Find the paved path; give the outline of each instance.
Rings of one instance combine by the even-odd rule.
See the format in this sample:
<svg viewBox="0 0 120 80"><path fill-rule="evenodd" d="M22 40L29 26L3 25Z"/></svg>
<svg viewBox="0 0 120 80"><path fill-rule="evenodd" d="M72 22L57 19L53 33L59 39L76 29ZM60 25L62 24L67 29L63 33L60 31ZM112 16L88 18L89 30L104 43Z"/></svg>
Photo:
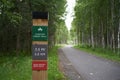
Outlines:
<svg viewBox="0 0 120 80"><path fill-rule="evenodd" d="M82 51L80 51L69 46L65 46L67 47L61 48L61 49L64 54L68 60L69 60L76 71L81 75L84 80L120 80L120 64L114 63L116 62L111 62L111 61L100 58L87 53Z"/></svg>

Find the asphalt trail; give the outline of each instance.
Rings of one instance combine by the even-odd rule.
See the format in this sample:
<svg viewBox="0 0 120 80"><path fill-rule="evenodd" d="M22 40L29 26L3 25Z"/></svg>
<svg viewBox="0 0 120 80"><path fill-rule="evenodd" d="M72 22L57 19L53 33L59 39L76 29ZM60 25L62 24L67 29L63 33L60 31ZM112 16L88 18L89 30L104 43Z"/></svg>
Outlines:
<svg viewBox="0 0 120 80"><path fill-rule="evenodd" d="M62 50L64 54L71 63L72 65L76 70L81 75L84 80L120 80L120 64L114 62L101 58L95 56L82 51L80 51L69 46L67 46L63 48L60 49Z"/></svg>

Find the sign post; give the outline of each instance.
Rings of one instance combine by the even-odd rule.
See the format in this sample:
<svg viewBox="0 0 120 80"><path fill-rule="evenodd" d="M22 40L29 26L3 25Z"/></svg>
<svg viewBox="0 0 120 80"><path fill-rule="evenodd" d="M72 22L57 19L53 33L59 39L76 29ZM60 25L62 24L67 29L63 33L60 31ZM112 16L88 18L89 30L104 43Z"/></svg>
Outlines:
<svg viewBox="0 0 120 80"><path fill-rule="evenodd" d="M48 46L48 13L46 12L33 12L33 19L32 34L32 80L48 80L47 75L47 68L48 64L47 62Z"/></svg>

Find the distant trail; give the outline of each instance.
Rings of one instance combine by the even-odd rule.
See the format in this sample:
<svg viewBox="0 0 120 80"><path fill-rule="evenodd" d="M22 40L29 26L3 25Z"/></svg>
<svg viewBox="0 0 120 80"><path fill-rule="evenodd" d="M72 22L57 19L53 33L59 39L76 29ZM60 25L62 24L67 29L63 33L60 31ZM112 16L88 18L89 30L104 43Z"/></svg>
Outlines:
<svg viewBox="0 0 120 80"><path fill-rule="evenodd" d="M84 80L120 80L120 64L107 60L103 59L87 53L82 51L80 51L71 47L67 46L69 47L65 46L67 47L61 48L61 49L64 54L68 59L71 63L75 70L78 71L78 72L82 77Z"/></svg>

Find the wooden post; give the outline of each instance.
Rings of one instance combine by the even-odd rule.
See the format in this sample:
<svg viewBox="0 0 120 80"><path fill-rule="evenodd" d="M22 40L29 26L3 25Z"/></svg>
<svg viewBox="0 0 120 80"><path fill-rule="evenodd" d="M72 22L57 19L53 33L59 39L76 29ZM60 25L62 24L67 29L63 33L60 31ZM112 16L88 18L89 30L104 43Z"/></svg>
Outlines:
<svg viewBox="0 0 120 80"><path fill-rule="evenodd" d="M32 80L48 80L47 73L47 62L48 46L48 13L46 12L33 12L33 19L32 34Z"/></svg>

